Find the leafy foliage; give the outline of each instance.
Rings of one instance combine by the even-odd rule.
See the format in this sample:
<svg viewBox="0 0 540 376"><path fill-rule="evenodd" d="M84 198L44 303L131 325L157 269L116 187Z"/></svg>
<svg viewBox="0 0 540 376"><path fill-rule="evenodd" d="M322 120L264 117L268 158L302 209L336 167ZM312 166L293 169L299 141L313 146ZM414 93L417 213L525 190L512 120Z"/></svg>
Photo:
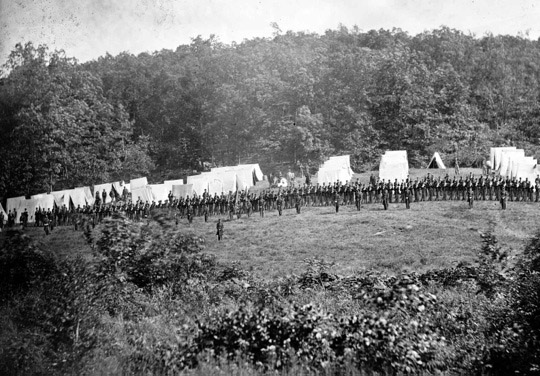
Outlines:
<svg viewBox="0 0 540 376"><path fill-rule="evenodd" d="M102 257L97 266L97 275L106 278L114 278L122 283L131 283L141 288L150 288L169 283L185 284L188 280L202 278L211 273L215 264L215 259L201 252L203 245L203 239L182 234L175 231L174 223L160 214L147 222L133 222L121 215L117 215L97 227L96 250Z"/></svg>
<svg viewBox="0 0 540 376"><path fill-rule="evenodd" d="M58 51L50 53L45 46L17 45L4 67L0 91L0 134L2 138L0 165L0 194L12 196L46 190L52 186L94 183L117 177L125 179L157 169L156 173L197 170L206 161L222 164L254 161L266 166L295 162L314 167L332 153L350 153L356 170L368 170L378 164L381 151L390 148L409 150L411 166L424 166L434 151L439 151L444 159L458 159L462 166L479 166L492 145L515 145L534 155L538 139L540 79L540 42L521 37L487 35L479 38L445 27L411 36L398 29L363 31L341 27L323 35L288 32L228 45L219 42L216 37L194 38L191 44L152 53L107 55L82 65Z"/></svg>

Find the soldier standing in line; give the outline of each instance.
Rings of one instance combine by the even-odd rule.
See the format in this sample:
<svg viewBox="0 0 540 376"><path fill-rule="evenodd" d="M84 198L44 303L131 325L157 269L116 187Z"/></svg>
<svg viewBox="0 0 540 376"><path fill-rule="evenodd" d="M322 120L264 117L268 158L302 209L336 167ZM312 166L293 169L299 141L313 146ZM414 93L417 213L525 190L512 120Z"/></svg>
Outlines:
<svg viewBox="0 0 540 376"><path fill-rule="evenodd" d="M217 232L216 234L218 238L218 242L219 241L222 239L224 230L224 225L220 218L219 218L216 226Z"/></svg>

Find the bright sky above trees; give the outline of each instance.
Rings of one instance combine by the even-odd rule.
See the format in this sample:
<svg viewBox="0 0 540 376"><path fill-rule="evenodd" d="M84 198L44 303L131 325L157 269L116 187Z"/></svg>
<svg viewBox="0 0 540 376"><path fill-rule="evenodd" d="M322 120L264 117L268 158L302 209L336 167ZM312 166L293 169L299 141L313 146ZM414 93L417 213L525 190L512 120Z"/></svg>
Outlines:
<svg viewBox="0 0 540 376"><path fill-rule="evenodd" d="M275 30L270 26L274 21L284 32L288 30L322 33L328 29L335 29L341 24L348 27L358 26L361 30L401 28L411 34L433 29L443 25L481 36L488 32L496 34L527 35L532 39L540 38L540 3L534 0L257 0L6 0L0 0L0 61L4 62L16 43L30 41L36 44L46 44L52 49L64 49L68 56L76 57L82 62L96 58L108 52L114 55L122 51L128 51L136 54L146 51L151 52L163 49L175 49L178 45L190 43L191 38L201 35L205 38L214 33L224 43L257 37L270 37Z"/></svg>

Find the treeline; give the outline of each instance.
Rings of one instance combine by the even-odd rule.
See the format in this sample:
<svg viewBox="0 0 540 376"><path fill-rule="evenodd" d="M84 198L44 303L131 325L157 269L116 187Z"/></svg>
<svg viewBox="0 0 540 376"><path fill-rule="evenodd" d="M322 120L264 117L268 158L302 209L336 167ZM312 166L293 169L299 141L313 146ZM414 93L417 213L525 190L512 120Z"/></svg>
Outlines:
<svg viewBox="0 0 540 376"><path fill-rule="evenodd" d="M398 29L363 32L343 27L327 31L324 35L290 32L282 33L277 27L273 38L257 38L227 45L214 38L195 38L190 45L181 45L175 51L163 50L154 53L107 55L81 65L57 52L49 54L44 46L18 45L8 61L0 89L0 122L2 191L11 194L24 194L45 186L101 181L109 177L129 178L128 174L157 171L164 175L169 172L199 168L205 162L221 164L257 162L267 169L280 163L300 162L315 167L330 154L348 153L353 156L353 168L364 170L377 166L381 153L388 149L407 149L411 166L422 167L435 150L449 163L457 157L462 166L479 165L493 145L517 145L533 155L540 128L540 42L523 37L489 35L479 38L445 27L413 36Z"/></svg>

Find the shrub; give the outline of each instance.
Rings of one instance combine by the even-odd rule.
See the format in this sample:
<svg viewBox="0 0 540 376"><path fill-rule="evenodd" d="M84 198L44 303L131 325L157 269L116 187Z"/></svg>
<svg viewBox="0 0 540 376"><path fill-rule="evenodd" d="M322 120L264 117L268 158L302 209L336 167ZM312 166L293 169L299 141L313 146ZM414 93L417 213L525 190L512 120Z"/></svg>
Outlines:
<svg viewBox="0 0 540 376"><path fill-rule="evenodd" d="M30 237L20 230L8 230L5 236L3 245L0 249L0 304L4 304L15 296L26 292L36 284L40 284L42 280L53 274L57 273L57 265L52 253L43 251L34 245Z"/></svg>
<svg viewBox="0 0 540 376"><path fill-rule="evenodd" d="M97 229L96 247L98 254L102 256L98 264L97 273L101 276L113 277L123 283L132 283L138 287L148 289L168 283L184 284L189 280L195 278L205 278L215 268L215 257L201 253L204 244L202 239L177 232L172 223L162 216L157 216L147 222L133 222L120 214L110 219L105 220Z"/></svg>

